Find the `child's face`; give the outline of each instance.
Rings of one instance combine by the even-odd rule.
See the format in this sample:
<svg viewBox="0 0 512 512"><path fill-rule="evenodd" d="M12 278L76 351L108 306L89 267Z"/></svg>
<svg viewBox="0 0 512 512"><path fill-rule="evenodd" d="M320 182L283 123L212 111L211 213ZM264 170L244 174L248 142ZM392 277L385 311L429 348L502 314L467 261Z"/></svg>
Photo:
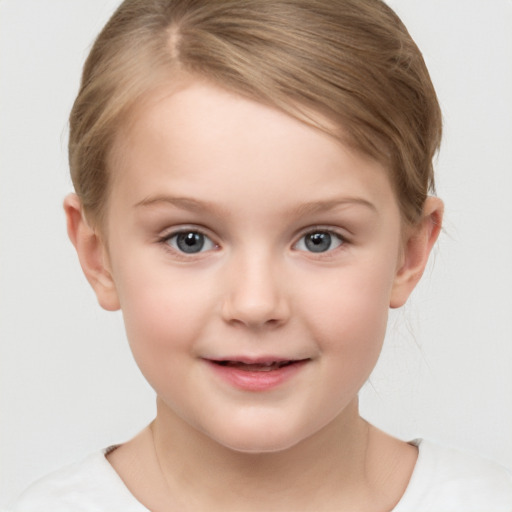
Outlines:
<svg viewBox="0 0 512 512"><path fill-rule="evenodd" d="M270 451L291 447L336 419L342 422L356 401L357 393L375 365L383 342L389 306L394 301L404 256L400 212L386 171L377 163L355 153L328 136L280 112L198 81L141 109L131 129L120 136L112 166L113 184L107 212L108 266L123 313L129 340L137 363L169 412L222 444L242 451Z"/></svg>

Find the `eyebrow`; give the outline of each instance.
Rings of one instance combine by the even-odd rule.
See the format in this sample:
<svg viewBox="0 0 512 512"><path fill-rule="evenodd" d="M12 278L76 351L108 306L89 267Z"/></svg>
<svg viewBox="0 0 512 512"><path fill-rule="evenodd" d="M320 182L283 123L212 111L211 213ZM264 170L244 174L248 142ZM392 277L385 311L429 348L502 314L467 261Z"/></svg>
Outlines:
<svg viewBox="0 0 512 512"><path fill-rule="evenodd" d="M341 206L349 206L353 205L366 207L375 213L377 213L377 208L373 203L365 199L357 197L343 197L339 198L335 198L327 200L314 201L302 204L295 209L293 213L298 216L304 216L329 211Z"/></svg>
<svg viewBox="0 0 512 512"><path fill-rule="evenodd" d="M220 214L226 212L216 204L209 201L202 201L187 197L177 197L166 195L157 195L145 198L134 205L135 208L140 207L149 207L161 204L169 204L178 208L185 210L202 213L204 212Z"/></svg>
<svg viewBox="0 0 512 512"><path fill-rule="evenodd" d="M226 214L226 210L213 202L193 199L188 197L177 197L166 195L157 195L148 197L135 204L135 207L149 207L163 203L171 205L181 209L201 213L212 213L218 215ZM376 206L371 202L365 199L356 197L343 197L325 200L313 201L302 204L291 211L292 215L300 216L300 217L329 211L341 206L349 206L353 205L366 207L372 211L377 212Z"/></svg>

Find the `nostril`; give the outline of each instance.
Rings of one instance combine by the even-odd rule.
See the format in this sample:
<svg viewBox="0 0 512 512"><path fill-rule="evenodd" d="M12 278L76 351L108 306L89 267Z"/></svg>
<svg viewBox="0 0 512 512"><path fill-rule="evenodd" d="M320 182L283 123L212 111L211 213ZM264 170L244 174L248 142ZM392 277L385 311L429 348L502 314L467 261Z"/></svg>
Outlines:
<svg viewBox="0 0 512 512"><path fill-rule="evenodd" d="M236 272L230 273L224 285L226 292L222 306L222 316L225 321L233 325L242 325L252 328L274 328L286 321L289 315L287 299L279 277L271 271L272 263L263 258L258 258L257 261L253 260L250 266L245 265Z"/></svg>
<svg viewBox="0 0 512 512"><path fill-rule="evenodd" d="M234 325L244 325L248 327L265 327L269 328L276 327L284 322L288 315L286 306L278 300L272 301L261 301L257 303L253 301L245 301L239 297L235 300L227 300L223 307L222 314L224 320Z"/></svg>
<svg viewBox="0 0 512 512"><path fill-rule="evenodd" d="M264 320L260 320L253 318L240 318L238 317L236 318L227 319L227 322L235 326L237 325L243 327L254 329L272 329L276 328L285 323L285 319L279 319L273 318Z"/></svg>

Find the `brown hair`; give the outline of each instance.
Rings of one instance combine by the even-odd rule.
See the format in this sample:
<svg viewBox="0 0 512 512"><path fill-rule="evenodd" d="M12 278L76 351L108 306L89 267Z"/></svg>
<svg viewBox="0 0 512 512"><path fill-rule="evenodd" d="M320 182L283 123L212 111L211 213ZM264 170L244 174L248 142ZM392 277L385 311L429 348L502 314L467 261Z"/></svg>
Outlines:
<svg viewBox="0 0 512 512"><path fill-rule="evenodd" d="M441 114L436 95L420 51L395 13L382 0L126 0L119 7L97 38L84 67L81 86L70 117L69 157L72 179L85 211L94 222L101 219L107 199L109 183L107 159L119 126L137 103L157 87L171 80L181 70L207 78L224 87L283 110L304 121L319 125L307 112L325 115L337 128L320 127L389 167L403 216L408 222L415 222L421 214L425 199L434 186L432 160L441 139Z"/></svg>

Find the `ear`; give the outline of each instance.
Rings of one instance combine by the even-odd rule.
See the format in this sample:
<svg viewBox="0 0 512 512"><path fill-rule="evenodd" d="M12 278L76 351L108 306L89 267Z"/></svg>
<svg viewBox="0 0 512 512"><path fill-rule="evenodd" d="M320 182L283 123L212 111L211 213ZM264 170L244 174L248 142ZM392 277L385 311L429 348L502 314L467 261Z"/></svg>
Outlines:
<svg viewBox="0 0 512 512"><path fill-rule="evenodd" d="M410 228L404 243L403 256L395 277L390 300L390 308L396 308L401 307L406 301L420 279L426 266L430 252L438 237L442 226L443 208L443 203L439 198L433 197L429 197L426 201L420 222L416 225Z"/></svg>
<svg viewBox="0 0 512 512"><path fill-rule="evenodd" d="M80 200L76 194L69 194L64 201L64 209L66 214L68 235L77 252L82 269L85 275L95 292L99 303L105 309L111 311L119 310L120 306L114 281L111 275L108 258L108 253L100 234L90 226L85 217Z"/></svg>

